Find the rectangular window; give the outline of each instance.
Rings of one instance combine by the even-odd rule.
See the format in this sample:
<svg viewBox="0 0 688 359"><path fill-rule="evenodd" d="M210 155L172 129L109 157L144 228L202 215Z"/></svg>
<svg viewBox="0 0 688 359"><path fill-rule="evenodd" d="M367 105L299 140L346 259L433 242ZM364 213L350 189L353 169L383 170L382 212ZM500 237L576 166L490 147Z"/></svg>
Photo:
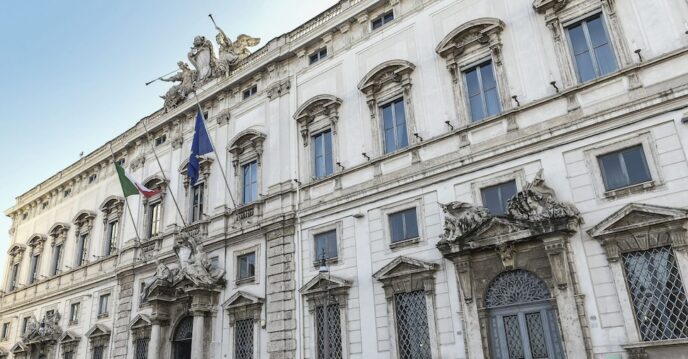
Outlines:
<svg viewBox="0 0 688 359"><path fill-rule="evenodd" d="M240 280L255 277L255 252L251 252L237 257L238 267L237 273L238 275L238 280Z"/></svg>
<svg viewBox="0 0 688 359"><path fill-rule="evenodd" d="M582 83L610 73L617 69L617 65L613 49L608 36L602 16L599 14L566 28L576 68L578 79Z"/></svg>
<svg viewBox="0 0 688 359"><path fill-rule="evenodd" d="M326 47L318 50L313 53L309 56L309 64L314 64L318 62L327 57L327 49Z"/></svg>
<svg viewBox="0 0 688 359"><path fill-rule="evenodd" d="M68 352L64 352L64 359L72 359L74 358L73 353L72 351L66 351Z"/></svg>
<svg viewBox="0 0 688 359"><path fill-rule="evenodd" d="M104 359L104 346L101 345L93 347L93 355L92 359Z"/></svg>
<svg viewBox="0 0 688 359"><path fill-rule="evenodd" d="M234 358L239 359L253 359L254 321L253 319L245 319L243 320L237 320L234 325Z"/></svg>
<svg viewBox="0 0 688 359"><path fill-rule="evenodd" d="M99 303L99 308L98 315L101 316L106 315L108 314L108 310L110 294L104 294L100 296Z"/></svg>
<svg viewBox="0 0 688 359"><path fill-rule="evenodd" d="M10 292L15 290L17 286L17 281L19 269L19 263L16 263L12 265L9 284L8 289Z"/></svg>
<svg viewBox="0 0 688 359"><path fill-rule="evenodd" d="M193 187L192 194L193 198L192 199L192 222L195 222L201 220L203 215L204 209L204 183L199 183Z"/></svg>
<svg viewBox="0 0 688 359"><path fill-rule="evenodd" d="M104 251L102 255L107 256L111 255L115 247L116 242L119 228L119 224L118 221L113 221L108 223L106 235L106 240L104 244Z"/></svg>
<svg viewBox="0 0 688 359"><path fill-rule="evenodd" d="M22 334L26 333L28 325L28 323L30 319L30 317L24 317L22 321L22 328L21 332Z"/></svg>
<svg viewBox="0 0 688 359"><path fill-rule="evenodd" d="M69 320L70 324L78 323L79 317L80 303L72 303L70 306L70 315Z"/></svg>
<svg viewBox="0 0 688 359"><path fill-rule="evenodd" d="M55 313L54 310L49 310L47 311L46 312L45 317L48 318L48 317L52 317L54 314Z"/></svg>
<svg viewBox="0 0 688 359"><path fill-rule="evenodd" d="M139 338L135 340L135 351L134 355L135 359L147 359L148 352L149 338Z"/></svg>
<svg viewBox="0 0 688 359"><path fill-rule="evenodd" d="M425 293L424 291L412 291L414 292L400 293L395 295L395 312L397 332L397 336L400 358L417 359L431 359L431 350Z"/></svg>
<svg viewBox="0 0 688 359"><path fill-rule="evenodd" d="M507 182L487 187L481 189L481 194L483 206L489 210L492 215L504 215L507 211L507 203L517 192L515 179Z"/></svg>
<svg viewBox="0 0 688 359"><path fill-rule="evenodd" d="M95 174L91 174L88 179L89 183L90 184L95 182L97 178L97 175Z"/></svg>
<svg viewBox="0 0 688 359"><path fill-rule="evenodd" d="M332 135L332 131L329 129L312 136L314 170L315 178L320 178L328 176L333 173Z"/></svg>
<svg viewBox="0 0 688 359"><path fill-rule="evenodd" d="M161 225L161 202L157 202L150 205L148 209L148 237L151 238L159 234Z"/></svg>
<svg viewBox="0 0 688 359"><path fill-rule="evenodd" d="M242 166L243 180L243 196L242 196L244 204L254 202L257 198L257 161L253 161Z"/></svg>
<svg viewBox="0 0 688 359"><path fill-rule="evenodd" d="M392 10L389 11L379 16L371 21L371 26L372 30L375 30L380 28L390 22L394 20L394 15Z"/></svg>
<svg viewBox="0 0 688 359"><path fill-rule="evenodd" d="M319 261L324 258L325 259L336 258L338 254L337 247L337 237L336 230L331 230L326 232L325 232L314 235L315 247L315 260Z"/></svg>
<svg viewBox="0 0 688 359"><path fill-rule="evenodd" d="M416 207L394 213L389 215L389 222L391 237L391 242L394 243L416 238L419 236L416 211Z"/></svg>
<svg viewBox="0 0 688 359"><path fill-rule="evenodd" d="M155 139L155 145L156 147L161 145L165 143L166 141L166 135L164 134L156 138Z"/></svg>
<svg viewBox="0 0 688 359"><path fill-rule="evenodd" d="M501 112L501 108L497 86L492 61L488 61L484 63L464 72L468 93L468 97L471 119L474 122L497 114Z"/></svg>
<svg viewBox="0 0 688 359"><path fill-rule="evenodd" d="M249 88L243 91L243 98L244 100L249 98L253 96L257 93L257 85L254 85Z"/></svg>
<svg viewBox="0 0 688 359"><path fill-rule="evenodd" d="M40 257L37 253L37 255L33 255L31 258L30 266L29 281L28 279L29 284L33 284L34 283L38 280L38 276L39 262Z"/></svg>
<svg viewBox="0 0 688 359"><path fill-rule="evenodd" d="M622 254L628 288L633 306L638 327L643 341L650 341L680 339L688 338L688 302L682 279L671 247L662 247Z"/></svg>
<svg viewBox="0 0 688 359"><path fill-rule="evenodd" d="M71 189L66 189L63 193L63 197L66 197L64 198L68 197L71 193Z"/></svg>
<svg viewBox="0 0 688 359"><path fill-rule="evenodd" d="M53 254L51 270L50 275L53 276L58 274L61 259L62 251L62 244L58 244L53 247Z"/></svg>
<svg viewBox="0 0 688 359"><path fill-rule="evenodd" d="M139 306L145 304L146 302L146 285L147 285L145 281L141 281L139 285Z"/></svg>
<svg viewBox="0 0 688 359"><path fill-rule="evenodd" d="M42 205L42 209L44 209L44 210L48 208L49 204L49 202L45 201L47 202L43 202Z"/></svg>
<svg viewBox="0 0 688 359"><path fill-rule="evenodd" d="M77 249L75 267L79 267L83 265L86 259L86 255L85 251L86 247L86 243L88 234L81 234L78 238Z"/></svg>
<svg viewBox="0 0 688 359"><path fill-rule="evenodd" d="M604 184L607 191L613 190L629 186L646 182L652 180L651 176L642 145L638 145L599 156L598 160L600 167Z"/></svg>
<svg viewBox="0 0 688 359"><path fill-rule="evenodd" d="M338 304L331 304L326 306L318 306L316 310L317 359L342 359L341 321L340 316L340 309Z"/></svg>
<svg viewBox="0 0 688 359"><path fill-rule="evenodd" d="M404 98L402 97L380 107L382 119L382 124L384 136L384 153L390 153L408 146L408 136L407 132L404 102Z"/></svg>
<svg viewBox="0 0 688 359"><path fill-rule="evenodd" d="M8 339L9 337L9 331L10 323L3 323L2 328L2 330L0 339L4 341Z"/></svg>

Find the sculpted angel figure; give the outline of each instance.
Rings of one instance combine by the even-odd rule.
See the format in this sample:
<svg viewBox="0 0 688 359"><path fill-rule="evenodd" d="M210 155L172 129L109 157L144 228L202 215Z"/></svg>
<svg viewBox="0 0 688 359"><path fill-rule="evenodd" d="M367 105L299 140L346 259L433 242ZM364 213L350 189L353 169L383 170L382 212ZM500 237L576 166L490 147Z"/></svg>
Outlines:
<svg viewBox="0 0 688 359"><path fill-rule="evenodd" d="M240 60L250 55L251 53L248 47L255 46L260 42L260 38L256 38L243 34L239 35L233 43L220 27L216 26L218 33L215 37L219 47L219 59L218 70L220 74L227 76L231 70L232 67Z"/></svg>
<svg viewBox="0 0 688 359"><path fill-rule="evenodd" d="M217 60L214 54L212 42L203 36L195 36L191 50L188 54L188 58L195 68L196 72L195 85L199 86L214 76L217 72Z"/></svg>
<svg viewBox="0 0 688 359"><path fill-rule="evenodd" d="M165 100L164 106L166 110L172 109L179 103L185 99L189 93L193 90L195 74L186 63L179 61L177 64L180 70L174 75L167 78L160 78L160 80L168 82L181 82L171 87L164 96L160 96Z"/></svg>

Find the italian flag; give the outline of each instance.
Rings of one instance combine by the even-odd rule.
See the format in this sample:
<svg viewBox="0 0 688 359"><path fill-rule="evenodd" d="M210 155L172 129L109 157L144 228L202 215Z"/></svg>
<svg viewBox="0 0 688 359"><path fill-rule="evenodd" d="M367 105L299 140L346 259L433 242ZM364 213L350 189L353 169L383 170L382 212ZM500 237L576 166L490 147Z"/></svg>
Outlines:
<svg viewBox="0 0 688 359"><path fill-rule="evenodd" d="M158 190L153 190L149 189L141 184L133 178L130 174L126 173L124 169L117 163L115 163L116 170L119 178L123 193L125 197L141 194L147 198L154 196L161 192Z"/></svg>

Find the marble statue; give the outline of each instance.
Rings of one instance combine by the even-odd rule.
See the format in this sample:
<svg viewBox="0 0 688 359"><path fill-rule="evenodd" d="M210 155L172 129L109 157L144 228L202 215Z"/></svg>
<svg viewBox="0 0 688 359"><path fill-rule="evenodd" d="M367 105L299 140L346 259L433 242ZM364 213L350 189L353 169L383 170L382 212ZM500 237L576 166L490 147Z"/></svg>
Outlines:
<svg viewBox="0 0 688 359"><path fill-rule="evenodd" d="M260 42L260 38L256 38L243 34L239 35L233 43L220 27L216 26L218 33L216 36L216 40L219 47L219 55L218 68L219 74L226 76L228 75L237 62L249 56L251 53L248 47L255 46Z"/></svg>
<svg viewBox="0 0 688 359"><path fill-rule="evenodd" d="M513 198L508 201L508 216L515 219L535 222L559 219L572 218L578 218L579 212L573 205L559 201L557 199L554 191L545 184L541 169L536 175L532 182L528 183L523 190L517 193Z"/></svg>
<svg viewBox="0 0 688 359"><path fill-rule="evenodd" d="M165 100L164 107L166 111L172 109L187 97L189 93L193 91L194 87L194 83L196 76L195 71L190 69L187 63L180 61L177 64L181 71L176 73L176 74L167 78L160 78L160 80L168 82L180 82L172 86L162 98Z"/></svg>
<svg viewBox="0 0 688 359"><path fill-rule="evenodd" d="M214 54L212 42L203 36L196 36L193 41L193 45L188 55L188 60L192 63L196 70L196 75L194 81L194 86L198 87L209 80L214 77L217 72L217 60Z"/></svg>
<svg viewBox="0 0 688 359"><path fill-rule="evenodd" d="M466 234L482 223L490 217L489 211L485 208L473 205L469 203L456 201L446 204L440 204L445 214L444 233L441 237L447 240L453 240Z"/></svg>
<svg viewBox="0 0 688 359"><path fill-rule="evenodd" d="M181 233L178 237L173 249L177 255L179 262L179 270L176 275L174 282L177 283L184 279L188 279L197 286L212 286L223 281L224 271L211 265L202 244L198 242L194 236L186 233Z"/></svg>
<svg viewBox="0 0 688 359"><path fill-rule="evenodd" d="M59 324L60 316L56 311L51 313L46 313L43 319L39 323L35 317L33 317L27 322L26 330L22 336L22 341L32 343L40 342L53 341L58 339L62 332L58 324Z"/></svg>

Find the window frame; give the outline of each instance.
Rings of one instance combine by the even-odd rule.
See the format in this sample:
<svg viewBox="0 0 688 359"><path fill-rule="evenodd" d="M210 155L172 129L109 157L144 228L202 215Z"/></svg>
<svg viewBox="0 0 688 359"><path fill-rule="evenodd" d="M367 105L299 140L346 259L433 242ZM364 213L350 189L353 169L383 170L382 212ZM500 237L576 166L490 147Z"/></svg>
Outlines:
<svg viewBox="0 0 688 359"><path fill-rule="evenodd" d="M259 284L260 280L260 275L261 248L260 243L252 246L247 247L234 251L232 258L234 259L233 267L236 271L234 278L234 286L237 287L248 285ZM239 268L240 265L239 258L250 253L254 253L254 273L252 277L239 278L240 273Z"/></svg>
<svg viewBox="0 0 688 359"><path fill-rule="evenodd" d="M652 179L648 164L642 144L640 144L601 154L596 156L598 164L603 181L605 192L621 190L630 187L641 185L645 183L652 182ZM626 161L626 157L624 153L629 150L639 148L642 161L642 166L645 173L649 178L646 180L634 183L631 183L629 171L629 167ZM605 168L603 158L613 155L618 159L620 169L628 183L621 186L610 188L608 169Z"/></svg>
<svg viewBox="0 0 688 359"><path fill-rule="evenodd" d="M590 14L581 19L577 19L566 23L563 27L566 37L570 60L573 66L573 70L578 84L587 83L614 73L620 70L620 66L619 61L604 14L601 11L596 13ZM615 69L605 74L601 74L600 67L592 44L592 40L589 34L588 26L588 22L596 18L599 18L602 24L603 31L609 46L612 51ZM593 66L593 70L596 76L583 82L581 78L580 72L576 58L570 33L571 28L580 25L583 31L587 49Z"/></svg>
<svg viewBox="0 0 688 359"><path fill-rule="evenodd" d="M328 58L329 58L329 50L327 46L323 46L310 53L308 56L308 60L309 66L317 64Z"/></svg>
<svg viewBox="0 0 688 359"><path fill-rule="evenodd" d="M111 292L105 292L103 293L99 293L98 308L97 315L98 319L105 318L109 317L110 311L110 301L112 294ZM103 303L106 303L105 304L105 311L103 311ZM103 298L105 298L105 301L103 302Z"/></svg>
<svg viewBox="0 0 688 359"><path fill-rule="evenodd" d="M418 229L418 211L416 207L409 207L409 208L402 210L390 213L387 216L387 225L389 226L390 234L390 241L392 245L396 245L404 242L417 240L420 236L420 232ZM400 216L402 224L402 233L403 238L395 240L393 235L394 231L392 228L393 226L391 219L396 216ZM415 218L416 234L416 236L409 236L407 222L407 217ZM411 213L409 212L413 210L413 216L406 216Z"/></svg>
<svg viewBox="0 0 688 359"><path fill-rule="evenodd" d="M191 185L189 193L189 216L191 220L191 223L199 222L204 220L206 199L206 179L199 179L196 185ZM200 191L200 194L197 195L196 191ZM195 202L198 197L198 203Z"/></svg>
<svg viewBox="0 0 688 359"><path fill-rule="evenodd" d="M241 169L241 176L240 180L241 184L241 203L245 205L260 201L259 186L259 180L260 176L259 171L259 163L257 159L252 159L242 163L240 167ZM249 168L249 169L254 165L255 173L254 172L255 178L251 178L251 183L256 187L251 189L251 190L255 192L249 200L247 200L246 185L246 169Z"/></svg>
<svg viewBox="0 0 688 359"><path fill-rule="evenodd" d="M18 286L18 280L20 269L20 262L13 262L15 263L11 263L10 270L10 274L8 284L8 292L11 292L16 290Z"/></svg>
<svg viewBox="0 0 688 359"><path fill-rule="evenodd" d="M500 95L501 91L500 86L495 69L495 65L493 60L491 58L474 65L468 66L461 71L465 88L468 116L469 123L477 123L487 119L501 115L503 112ZM483 85L483 74L482 69L488 65L490 65L492 76L494 77L495 87L494 87L497 94L497 103L499 108L497 113L493 114L489 114L487 103L485 95L486 92ZM468 74L474 71L476 71L479 90L479 95L483 112L483 116L479 118L474 118L472 111L469 81Z"/></svg>
<svg viewBox="0 0 688 359"><path fill-rule="evenodd" d="M407 113L404 96L402 95L386 100L378 105L378 109L380 122L379 121L380 132L382 135L381 142L382 140L382 154L387 155L404 150L412 144L410 140L412 136L409 130L409 127L407 119ZM391 108L392 114L393 129L395 142L393 150L387 151L388 144L386 140L384 108L388 106ZM397 143L399 133L396 131L399 126L397 122L397 117L396 104L401 102L404 113L404 126L405 130L406 144L403 146Z"/></svg>
<svg viewBox="0 0 688 359"><path fill-rule="evenodd" d="M491 214L495 216L502 216L508 214L508 203L509 199L503 201L504 205L504 213L492 213L494 212L488 208L486 201L485 194L485 190L495 188L499 188L499 196L502 197L502 192L501 190L502 186L513 182L514 190L514 196L519 192L519 187L517 182L515 178L502 182L482 187L479 189L481 193L481 200L482 206L490 211Z"/></svg>
<svg viewBox="0 0 688 359"><path fill-rule="evenodd" d="M316 238L318 235L333 231L335 232L337 256L325 259L329 265L334 265L342 261L343 225L342 221L338 221L318 226L310 229L304 237L310 240L310 246L304 246L304 258L312 258L314 268L318 268L321 264L321 259L317 251L317 247Z"/></svg>
<svg viewBox="0 0 688 359"><path fill-rule="evenodd" d="M112 220L107 222L105 228L105 240L103 244L103 257L108 257L116 253L117 243L121 229L121 224L119 218Z"/></svg>
<svg viewBox="0 0 688 359"><path fill-rule="evenodd" d="M40 271L40 267L41 253L34 253L30 256L29 271L29 277L27 281L28 285L33 285L39 281Z"/></svg>
<svg viewBox="0 0 688 359"><path fill-rule="evenodd" d="M85 232L83 233L77 233L76 253L75 257L74 268L79 268L88 264L88 242L90 238L90 232Z"/></svg>
<svg viewBox="0 0 688 359"><path fill-rule="evenodd" d="M383 221L383 229L385 244L392 250L401 249L410 246L417 245L426 241L425 234L425 215L424 202L422 197L418 197L391 204L381 208L381 217ZM417 237L395 242L392 241L391 227L390 222L390 215L407 210L412 208L416 208L416 218L418 233Z"/></svg>
<svg viewBox="0 0 688 359"><path fill-rule="evenodd" d="M77 301L73 302L69 302L69 316L68 325L74 325L78 324L80 316L81 304L81 302Z"/></svg>
<svg viewBox="0 0 688 359"><path fill-rule="evenodd" d="M11 328L11 322L5 322L3 323L2 324L2 328L0 332L0 341L8 341L10 336Z"/></svg>
<svg viewBox="0 0 688 359"><path fill-rule="evenodd" d="M370 31L372 32L377 31L385 27L396 20L396 16L393 8L387 9L382 12L370 20ZM380 25L375 25L375 21L380 21ZM385 20L389 16L392 18Z"/></svg>
<svg viewBox="0 0 688 359"><path fill-rule="evenodd" d="M242 90L242 101L248 100L248 99L252 98L257 95L258 91L258 87L257 83L254 83Z"/></svg>
<svg viewBox="0 0 688 359"><path fill-rule="evenodd" d="M332 127L326 127L310 135L311 151L311 155L312 179L319 180L332 176L335 172L334 141L335 137ZM323 165L325 173L319 176L317 172L318 165L317 160L317 137L326 135L324 134L329 133L330 139L330 146L329 151L331 166L330 172L327 171L327 155L324 136L322 141L323 145L323 152L322 156L323 160Z"/></svg>

